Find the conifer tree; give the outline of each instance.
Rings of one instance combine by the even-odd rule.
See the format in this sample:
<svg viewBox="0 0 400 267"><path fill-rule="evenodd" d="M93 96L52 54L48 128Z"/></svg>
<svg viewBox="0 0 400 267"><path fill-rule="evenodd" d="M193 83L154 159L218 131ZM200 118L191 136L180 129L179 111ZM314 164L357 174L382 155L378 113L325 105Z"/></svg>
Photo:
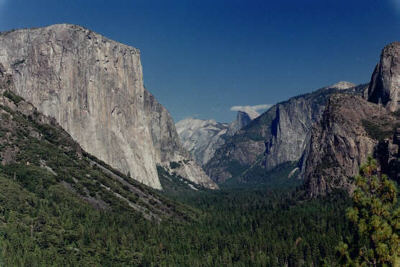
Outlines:
<svg viewBox="0 0 400 267"><path fill-rule="evenodd" d="M370 157L367 163L360 168L360 173L355 179L356 188L353 195L353 206L347 210L347 217L354 225L358 231L358 240L354 241L352 245L341 242L338 247L338 251L341 256L342 264L348 266L392 266L396 267L400 266L400 210L397 199L398 192L395 182L388 179L387 175L380 175L378 172L377 162Z"/></svg>

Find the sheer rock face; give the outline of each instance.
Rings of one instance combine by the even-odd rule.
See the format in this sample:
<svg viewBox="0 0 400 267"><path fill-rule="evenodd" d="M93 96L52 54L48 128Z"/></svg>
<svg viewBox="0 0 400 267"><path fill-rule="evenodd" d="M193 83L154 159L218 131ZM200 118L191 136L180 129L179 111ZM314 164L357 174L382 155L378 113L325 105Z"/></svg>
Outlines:
<svg viewBox="0 0 400 267"><path fill-rule="evenodd" d="M87 29L73 25L60 24L43 28L12 31L0 34L0 60L6 69L10 69L14 79L16 93L31 102L41 112L56 119L59 123L85 150L123 172L128 173L135 179L157 189L162 188L157 173L156 164L168 165L170 161L186 159L188 155L180 144L173 122L169 114L143 86L143 77L139 50L108 39ZM197 174L198 176L184 177L199 183L208 184L209 180L203 171L196 168L190 175Z"/></svg>
<svg viewBox="0 0 400 267"><path fill-rule="evenodd" d="M325 106L330 95L338 92L342 92L350 94L359 94L364 90L364 86L350 87L354 85L345 81L334 85L322 88L312 93L294 97L284 102L276 104L264 113L255 119L248 125L226 140L225 144L216 151L215 155L205 167L207 173L214 181L223 181L239 175L247 169L256 165L260 166L268 171L283 163L299 161L309 141L312 125L321 119Z"/></svg>
<svg viewBox="0 0 400 267"><path fill-rule="evenodd" d="M282 163L298 161L302 154L308 141L308 137L312 124L319 119L323 111L325 100L320 103L313 103L315 99L300 98L291 100L287 103L277 105L275 118L271 125L271 134L270 138L266 143L266 148L262 163L266 169L270 169Z"/></svg>
<svg viewBox="0 0 400 267"><path fill-rule="evenodd" d="M303 172L306 182L306 188L307 194L311 197L320 195L324 195L334 189L344 189L351 193L352 188L349 178L358 174L360 166L367 161L368 156L372 156L378 140L369 135L365 127L365 122L368 121L374 125L384 121L390 122L394 120L387 112L386 110L357 96L342 95L338 94L331 97L321 120L312 130L309 146L305 153L305 160L303 168Z"/></svg>
<svg viewBox="0 0 400 267"><path fill-rule="evenodd" d="M263 167L269 170L283 163L290 162L295 162L299 160L309 142L310 132L314 123L318 122L321 118L330 95L338 92L342 92L348 94L360 94L365 86L357 86L352 83L342 81L335 84L318 90L312 93L290 99L289 101L277 105L276 110L275 117L271 125L270 132L271 134L269 139L265 144L266 149L263 156L262 163Z"/></svg>
<svg viewBox="0 0 400 267"><path fill-rule="evenodd" d="M368 91L368 101L375 103L380 103L384 106L390 111L395 111L399 109L400 97L400 42L395 42L388 45L382 50L380 61L377 65L373 73Z"/></svg>

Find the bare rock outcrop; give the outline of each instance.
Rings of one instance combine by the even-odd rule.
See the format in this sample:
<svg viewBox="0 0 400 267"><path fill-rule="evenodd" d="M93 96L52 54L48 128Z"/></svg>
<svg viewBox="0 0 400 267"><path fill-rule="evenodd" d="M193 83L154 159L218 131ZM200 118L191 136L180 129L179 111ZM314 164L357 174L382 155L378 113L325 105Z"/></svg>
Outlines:
<svg viewBox="0 0 400 267"><path fill-rule="evenodd" d="M372 75L371 82L368 91L368 101L375 103L379 103L386 107L388 110L393 112L399 109L400 105L400 42L395 42L386 46L383 50L381 54L380 61L377 65Z"/></svg>
<svg viewBox="0 0 400 267"><path fill-rule="evenodd" d="M393 135L393 128L397 121L395 117L384 108L373 103L369 102L358 96L352 96L341 94L337 94L332 96L329 100L327 107L320 122L316 124L311 133L311 138L309 146L305 153L305 163L303 171L305 179L305 185L307 194L311 197L320 195L324 195L335 189L344 189L351 193L353 188L350 178L358 174L360 166L367 161L367 157L376 155L377 144Z"/></svg>
<svg viewBox="0 0 400 267"><path fill-rule="evenodd" d="M29 101L41 112L56 119L59 124L88 152L137 180L154 188L161 189L156 166L161 165L168 166L170 161L188 160L188 153L181 147L172 119L167 111L144 87L140 53L138 49L116 42L76 25L59 24L43 28L18 30L0 34L0 60L6 69L10 70L15 82L14 92ZM182 176L197 183L209 184L209 179L202 170L197 168Z"/></svg>

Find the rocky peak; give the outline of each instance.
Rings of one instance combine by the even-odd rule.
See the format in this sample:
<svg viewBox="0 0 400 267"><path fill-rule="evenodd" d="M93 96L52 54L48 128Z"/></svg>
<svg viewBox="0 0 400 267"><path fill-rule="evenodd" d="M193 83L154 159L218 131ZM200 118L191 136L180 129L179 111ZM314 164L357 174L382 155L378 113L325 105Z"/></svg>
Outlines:
<svg viewBox="0 0 400 267"><path fill-rule="evenodd" d="M254 114L253 114L246 112L242 111L238 111L237 114L236 120L241 127L241 128L248 124L248 123L259 115L258 113Z"/></svg>
<svg viewBox="0 0 400 267"><path fill-rule="evenodd" d="M374 103L381 104L386 107L390 111L395 111L399 109L400 95L400 42L395 42L386 46L383 50L381 54L380 61L377 65L372 75L370 85L368 89L368 100Z"/></svg>
<svg viewBox="0 0 400 267"><path fill-rule="evenodd" d="M251 110L247 110L249 111L238 111L237 114L236 119L230 124L227 135L232 135L234 134L241 129L246 126L253 120L259 116L260 114L255 111Z"/></svg>
<svg viewBox="0 0 400 267"><path fill-rule="evenodd" d="M368 156L372 156L378 160L380 172L387 174L394 179L400 180L400 152L399 148L400 142L400 119L395 111L399 110L400 92L400 42L395 42L386 46L381 53L380 61L375 68L369 86L363 93L364 99L357 97L341 94L335 95L331 97L321 120L313 127L309 145L303 156L303 174L306 181L307 193L311 196L325 194L336 188L345 189L351 192L352 186L349 178L358 174L359 168L366 161Z"/></svg>
<svg viewBox="0 0 400 267"><path fill-rule="evenodd" d="M176 125L177 130L185 149L188 150L200 165L206 165L214 155L216 150L224 144L227 137L232 136L241 129L246 126L259 115L257 112L249 109L245 111L238 111L235 120L229 124L216 122L215 120L205 120L189 118L179 121Z"/></svg>
<svg viewBox="0 0 400 267"><path fill-rule="evenodd" d="M179 135L185 131L186 133L189 131L195 131L198 129L213 129L217 131L223 129L227 127L227 124L223 123L216 122L214 119L205 120L193 118L186 118L176 123L176 128Z"/></svg>

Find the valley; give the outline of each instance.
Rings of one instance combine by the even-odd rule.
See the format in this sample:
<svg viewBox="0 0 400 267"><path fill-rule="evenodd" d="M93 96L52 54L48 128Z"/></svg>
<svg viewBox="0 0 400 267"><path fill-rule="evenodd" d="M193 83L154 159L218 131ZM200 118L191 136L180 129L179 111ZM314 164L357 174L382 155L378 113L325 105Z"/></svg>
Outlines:
<svg viewBox="0 0 400 267"><path fill-rule="evenodd" d="M385 46L369 83L358 85L343 81L270 105L261 115L255 110L237 110L236 118L229 123L208 119L187 118L175 123L167 109L145 88L140 53L136 48L116 42L81 26L69 24L57 24L40 28L14 30L0 33L0 266L333 266L365 266L367 260L374 260L374 266L398 266L400 254L400 210L397 203L400 168L400 118L398 102L400 91L400 43L395 42Z"/></svg>

